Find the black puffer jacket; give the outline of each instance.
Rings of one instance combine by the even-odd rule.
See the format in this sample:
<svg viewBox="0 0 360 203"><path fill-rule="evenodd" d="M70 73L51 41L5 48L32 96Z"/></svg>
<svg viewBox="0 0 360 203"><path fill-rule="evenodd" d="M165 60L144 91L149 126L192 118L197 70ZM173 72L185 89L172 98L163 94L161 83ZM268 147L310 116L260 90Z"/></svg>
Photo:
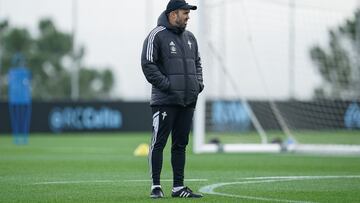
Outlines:
<svg viewBox="0 0 360 203"><path fill-rule="evenodd" d="M192 33L186 30L182 30L169 24L167 17L163 11L158 20L158 26L152 30L144 42L141 59L142 70L146 78L152 85L152 91L150 104L151 106L162 105L179 105L183 106L194 105L197 100L198 94L202 91L204 87L203 83L202 70L198 49L197 41Z"/></svg>

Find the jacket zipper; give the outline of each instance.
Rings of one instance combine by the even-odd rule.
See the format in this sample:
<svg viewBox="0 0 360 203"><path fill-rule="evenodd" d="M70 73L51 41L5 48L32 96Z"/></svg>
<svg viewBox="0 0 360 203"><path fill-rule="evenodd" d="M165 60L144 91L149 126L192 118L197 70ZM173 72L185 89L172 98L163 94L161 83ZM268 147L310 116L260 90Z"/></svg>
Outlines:
<svg viewBox="0 0 360 203"><path fill-rule="evenodd" d="M186 62L186 58L185 49L183 45L184 45L184 37L183 35L185 34L182 34L178 37L180 37L180 47L182 52L182 56L184 72L185 73L184 76L185 88L184 95L183 106L186 106L187 101L188 89L188 82L187 78L188 76L188 72Z"/></svg>

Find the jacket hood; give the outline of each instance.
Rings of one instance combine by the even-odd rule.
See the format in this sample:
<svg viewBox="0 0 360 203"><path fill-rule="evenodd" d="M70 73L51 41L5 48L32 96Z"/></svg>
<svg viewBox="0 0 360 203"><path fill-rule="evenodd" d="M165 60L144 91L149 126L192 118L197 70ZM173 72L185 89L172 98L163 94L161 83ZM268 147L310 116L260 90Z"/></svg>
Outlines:
<svg viewBox="0 0 360 203"><path fill-rule="evenodd" d="M165 12L166 11L162 12L158 19L158 23L157 21L158 26L163 26L165 27L171 31L177 34L180 34L184 32L186 30L175 26L174 26L169 23L167 15L166 14Z"/></svg>

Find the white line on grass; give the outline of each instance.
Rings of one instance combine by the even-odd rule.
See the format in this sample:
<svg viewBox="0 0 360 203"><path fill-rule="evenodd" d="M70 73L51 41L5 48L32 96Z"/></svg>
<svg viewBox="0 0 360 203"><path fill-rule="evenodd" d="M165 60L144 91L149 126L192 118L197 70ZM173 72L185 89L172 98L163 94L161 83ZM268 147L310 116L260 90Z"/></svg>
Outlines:
<svg viewBox="0 0 360 203"><path fill-rule="evenodd" d="M241 180L262 180L277 179L275 180L284 179L290 179L294 180L303 179L330 179L347 178L360 178L360 175L346 175L342 176L279 176L261 177L254 177L240 178L237 179Z"/></svg>
<svg viewBox="0 0 360 203"><path fill-rule="evenodd" d="M242 195L238 195L223 193L213 191L217 188L229 185L246 184L266 183L272 182L291 181L293 180L289 179L284 179L282 180L263 180L251 181L235 182L219 183L202 187L199 191L203 193L217 195L237 198L254 200L265 201L278 202L297 203L304 203L307 201L298 201L283 199L270 198ZM306 202L309 203L311 202Z"/></svg>
<svg viewBox="0 0 360 203"><path fill-rule="evenodd" d="M128 182L151 182L151 180L147 180L143 179L144 180L87 180L69 181L55 181L41 182L37 182L30 184L33 185L43 185L68 184L76 184L95 183L109 183ZM206 179L186 179L183 181L190 182L198 182L209 181ZM162 182L168 182L173 181L172 179L163 179Z"/></svg>
<svg viewBox="0 0 360 203"><path fill-rule="evenodd" d="M41 182L36 182L31 184L34 185L48 185L55 184L53 185L58 184L74 184L91 183L107 183L120 182L122 181L106 180L83 180L85 181L80 180L78 181L57 181Z"/></svg>
<svg viewBox="0 0 360 203"><path fill-rule="evenodd" d="M234 182L218 183L202 187L199 191L203 193L230 197L245 199L264 201L294 203L312 203L314 202L282 199L252 196L230 194L218 192L213 191L217 188L218 188L229 185L252 184L262 183L279 182L287 181L308 180L330 179L343 178L360 178L360 176L358 175L351 175L347 176L281 176L263 177L259 177L239 178L243 180L247 180L248 181Z"/></svg>

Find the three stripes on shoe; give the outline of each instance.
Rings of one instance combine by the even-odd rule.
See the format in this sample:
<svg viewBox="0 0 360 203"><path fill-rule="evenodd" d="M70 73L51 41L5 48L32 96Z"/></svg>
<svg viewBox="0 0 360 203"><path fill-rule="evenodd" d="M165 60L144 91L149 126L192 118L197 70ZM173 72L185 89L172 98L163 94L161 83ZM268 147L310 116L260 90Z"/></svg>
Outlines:
<svg viewBox="0 0 360 203"><path fill-rule="evenodd" d="M187 197L192 193L190 193L186 191L182 191L179 196L180 197Z"/></svg>

